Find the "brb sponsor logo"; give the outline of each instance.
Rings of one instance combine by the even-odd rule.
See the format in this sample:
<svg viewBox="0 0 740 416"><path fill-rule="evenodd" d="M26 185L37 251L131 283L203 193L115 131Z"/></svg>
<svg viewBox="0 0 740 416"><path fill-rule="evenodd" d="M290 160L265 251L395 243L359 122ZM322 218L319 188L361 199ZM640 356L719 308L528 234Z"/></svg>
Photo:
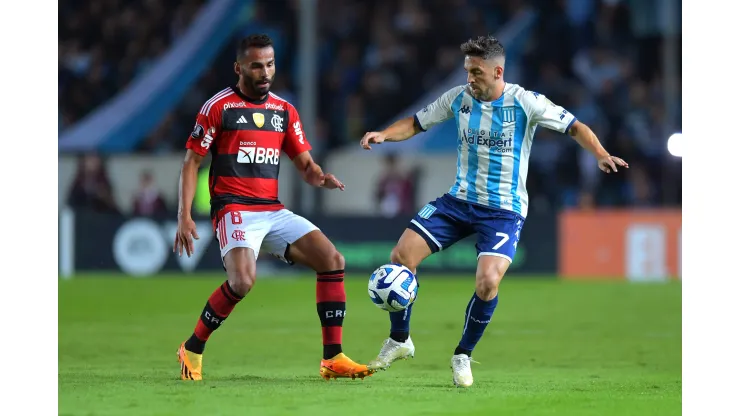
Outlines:
<svg viewBox="0 0 740 416"><path fill-rule="evenodd" d="M256 146L256 142L240 142L239 152L237 156L237 163L253 164L251 163L279 165L280 150L278 149L260 147Z"/></svg>
<svg viewBox="0 0 740 416"><path fill-rule="evenodd" d="M223 107L224 110L232 108L246 108L246 103L242 101L240 102L235 102L225 103Z"/></svg>
<svg viewBox="0 0 740 416"><path fill-rule="evenodd" d="M479 130L468 128L467 131L461 130L460 138L464 143L468 143L470 145L486 146L493 149L497 153L513 153L514 130L495 131Z"/></svg>

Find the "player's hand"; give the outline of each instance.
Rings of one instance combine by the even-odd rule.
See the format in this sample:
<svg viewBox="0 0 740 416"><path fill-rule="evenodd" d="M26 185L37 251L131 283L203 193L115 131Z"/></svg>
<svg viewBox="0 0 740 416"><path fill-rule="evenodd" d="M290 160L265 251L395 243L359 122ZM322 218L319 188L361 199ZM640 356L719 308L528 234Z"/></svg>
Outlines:
<svg viewBox="0 0 740 416"><path fill-rule="evenodd" d="M367 150L371 149L370 144L380 144L384 142L387 138L382 132L368 132L362 137L360 144L362 148Z"/></svg>
<svg viewBox="0 0 740 416"><path fill-rule="evenodd" d="M179 218L177 231L174 243L173 252L182 256L184 248L188 257L192 255L194 251L194 246L193 237L197 240L199 239L196 229L195 222L189 217L185 218Z"/></svg>
<svg viewBox="0 0 740 416"><path fill-rule="evenodd" d="M608 156L598 160L598 165L601 170L607 173L613 172L617 172L617 166L621 166L629 169L629 165L622 159L618 157L612 156Z"/></svg>
<svg viewBox="0 0 740 416"><path fill-rule="evenodd" d="M332 174L329 173L324 176L324 181L321 186L322 187L328 189L339 189L344 192L345 185L340 181Z"/></svg>

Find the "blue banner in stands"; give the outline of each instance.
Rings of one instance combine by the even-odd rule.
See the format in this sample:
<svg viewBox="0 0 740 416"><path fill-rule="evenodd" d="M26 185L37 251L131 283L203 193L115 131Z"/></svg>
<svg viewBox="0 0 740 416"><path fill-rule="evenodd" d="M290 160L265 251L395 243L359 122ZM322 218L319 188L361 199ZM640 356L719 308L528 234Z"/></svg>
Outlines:
<svg viewBox="0 0 740 416"><path fill-rule="evenodd" d="M142 139L156 127L170 109L183 98L189 88L214 59L224 42L228 41L236 26L251 18L254 0L221 0L207 2L187 31L147 73L132 82L131 86L79 122L61 132L58 143L60 152L74 152L95 150L105 153L132 151Z"/></svg>

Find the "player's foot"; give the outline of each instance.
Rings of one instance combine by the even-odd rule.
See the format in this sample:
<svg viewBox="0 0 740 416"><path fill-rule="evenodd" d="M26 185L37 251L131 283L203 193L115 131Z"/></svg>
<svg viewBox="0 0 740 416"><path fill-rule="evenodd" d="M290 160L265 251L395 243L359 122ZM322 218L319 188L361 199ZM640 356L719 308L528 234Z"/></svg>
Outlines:
<svg viewBox="0 0 740 416"><path fill-rule="evenodd" d="M453 374L453 383L458 387L470 387L473 383L473 377L470 364L473 360L465 354L452 355L451 366Z"/></svg>
<svg viewBox="0 0 740 416"><path fill-rule="evenodd" d="M321 377L327 380L339 378L357 378L364 379L364 377L372 375L373 371L368 369L366 365L356 363L344 354L340 353L330 359L322 359L320 367L320 373Z"/></svg>
<svg viewBox="0 0 740 416"><path fill-rule="evenodd" d="M368 363L368 368L372 370L385 370L390 367L391 363L399 359L413 358L415 353L415 348L410 336L406 341L402 343L389 338L385 340L381 349L377 357Z"/></svg>
<svg viewBox="0 0 740 416"><path fill-rule="evenodd" d="M182 343L179 348L177 354L181 369L181 380L202 380L202 354L197 354L185 349L185 343Z"/></svg>

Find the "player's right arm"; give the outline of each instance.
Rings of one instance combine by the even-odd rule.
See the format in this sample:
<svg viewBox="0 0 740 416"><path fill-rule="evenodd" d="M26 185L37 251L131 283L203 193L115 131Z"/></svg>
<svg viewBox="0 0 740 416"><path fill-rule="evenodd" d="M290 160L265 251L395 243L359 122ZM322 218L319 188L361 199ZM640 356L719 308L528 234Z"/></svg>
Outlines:
<svg viewBox="0 0 740 416"><path fill-rule="evenodd" d="M521 102L531 118L532 122L552 130L569 134L582 147L591 153L597 160L599 168L606 173L617 171L617 166L629 167L627 163L620 158L611 155L606 151L593 131L585 124L577 120L574 115L561 106L555 104L542 94L526 91L521 97Z"/></svg>
<svg viewBox="0 0 740 416"><path fill-rule="evenodd" d="M415 135L424 131L453 117L452 104L454 100L463 90L465 86L459 86L449 90L437 99L418 112L413 116L401 119L395 122L383 131L366 133L361 140L361 147L368 150L371 148L370 144L379 144L386 141L395 142L407 140Z"/></svg>
<svg viewBox="0 0 740 416"><path fill-rule="evenodd" d="M192 205L197 185L198 171L204 158L213 144L220 130L220 114L216 108L205 112L206 106L199 112L193 131L187 141L186 145L187 151L181 169L178 197L178 227L174 242L173 251L181 256L184 249L189 258L194 251L194 244L193 239L199 239L195 223L192 218Z"/></svg>

